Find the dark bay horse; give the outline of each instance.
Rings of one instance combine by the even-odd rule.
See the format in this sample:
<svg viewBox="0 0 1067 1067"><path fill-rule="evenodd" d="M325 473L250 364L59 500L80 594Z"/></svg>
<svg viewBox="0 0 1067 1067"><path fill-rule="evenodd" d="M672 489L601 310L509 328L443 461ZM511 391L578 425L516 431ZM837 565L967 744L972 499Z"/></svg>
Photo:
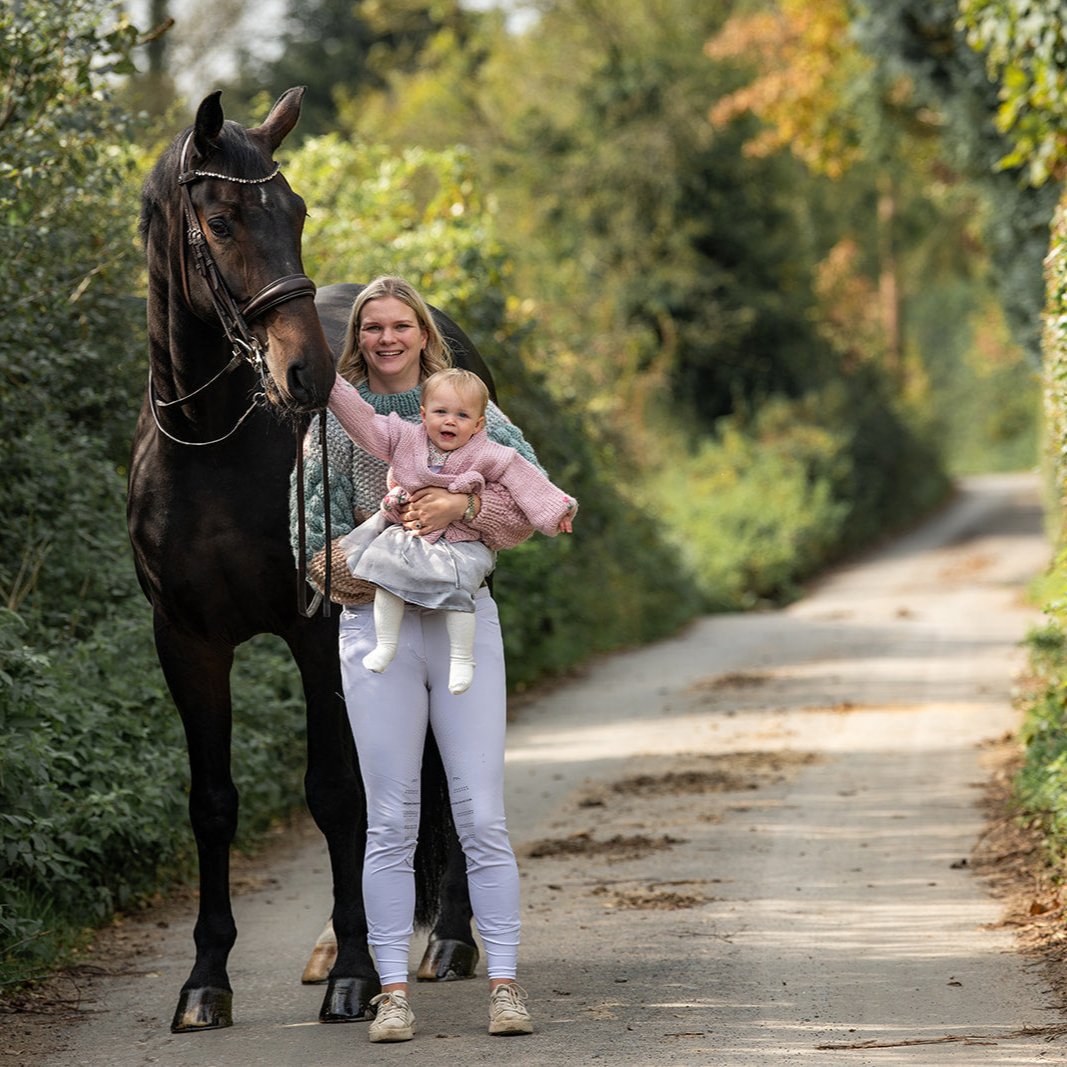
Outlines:
<svg viewBox="0 0 1067 1067"><path fill-rule="evenodd" d="M261 632L283 638L298 665L306 699L308 752L305 784L308 806L327 843L332 870L337 948L319 1018L329 1022L368 1018L370 998L381 988L368 946L360 882L366 831L362 789L343 702L337 651L337 614L308 616L298 609L297 571L290 545L288 495L297 442L312 413L323 409L334 378L334 356L323 325L336 338L338 309L354 295L355 287L328 287L318 294L303 272L300 239L306 209L273 162L273 154L297 122L304 90L297 87L280 96L262 125L248 129L224 118L218 92L203 99L194 122L162 155L144 184L141 224L148 269L149 380L133 443L128 496L128 522L138 579L153 608L155 642L162 670L185 728L191 777L189 812L198 852L200 893L193 968L180 994L171 1029L177 1033L231 1025L233 997L226 964L237 934L229 896L229 850L236 829L238 797L231 775L231 668L236 647ZM426 794L420 838L420 918L436 922L429 941L474 948L465 880L439 765L431 749L425 762ZM456 345L480 363L473 345L449 321L442 321Z"/></svg>

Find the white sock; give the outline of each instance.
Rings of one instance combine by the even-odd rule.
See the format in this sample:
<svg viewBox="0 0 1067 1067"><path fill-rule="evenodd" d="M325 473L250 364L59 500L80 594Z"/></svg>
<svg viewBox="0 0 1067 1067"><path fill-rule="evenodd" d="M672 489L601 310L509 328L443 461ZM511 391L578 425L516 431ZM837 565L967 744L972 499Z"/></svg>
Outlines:
<svg viewBox="0 0 1067 1067"><path fill-rule="evenodd" d="M469 688L473 680L475 664L473 657L473 650L475 635L476 617L473 612L447 611L445 621L450 643L449 691L454 695L460 695Z"/></svg>
<svg viewBox="0 0 1067 1067"><path fill-rule="evenodd" d="M364 657L362 663L367 669L377 673L383 672L396 655L399 634L404 612L405 602L400 598L384 589L378 588L375 595L373 612L376 631L377 646Z"/></svg>

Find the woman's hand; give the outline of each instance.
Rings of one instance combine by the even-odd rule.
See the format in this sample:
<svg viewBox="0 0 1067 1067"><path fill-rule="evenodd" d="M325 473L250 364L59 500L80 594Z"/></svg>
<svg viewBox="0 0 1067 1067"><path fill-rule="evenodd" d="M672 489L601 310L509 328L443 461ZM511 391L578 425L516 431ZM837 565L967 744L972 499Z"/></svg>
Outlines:
<svg viewBox="0 0 1067 1067"><path fill-rule="evenodd" d="M408 504L400 510L404 527L421 536L434 533L443 530L453 522L464 519L468 506L468 495L452 493L442 487L425 487L414 492ZM476 516L481 506L479 497L474 495Z"/></svg>

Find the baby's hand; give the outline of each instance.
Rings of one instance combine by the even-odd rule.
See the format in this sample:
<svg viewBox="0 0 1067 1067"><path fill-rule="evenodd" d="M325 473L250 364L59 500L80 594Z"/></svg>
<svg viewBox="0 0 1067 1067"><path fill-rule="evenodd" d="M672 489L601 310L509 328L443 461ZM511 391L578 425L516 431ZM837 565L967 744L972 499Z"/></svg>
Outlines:
<svg viewBox="0 0 1067 1067"><path fill-rule="evenodd" d="M558 526L558 533L573 533L573 521L577 508L577 502L572 498L566 497L568 511L561 519Z"/></svg>

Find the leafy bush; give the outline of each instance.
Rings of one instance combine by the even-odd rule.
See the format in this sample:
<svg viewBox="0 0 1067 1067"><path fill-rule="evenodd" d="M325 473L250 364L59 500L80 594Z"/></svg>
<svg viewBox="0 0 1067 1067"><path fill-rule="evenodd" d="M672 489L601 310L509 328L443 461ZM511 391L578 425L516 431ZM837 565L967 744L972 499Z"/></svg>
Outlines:
<svg viewBox="0 0 1067 1067"><path fill-rule="evenodd" d="M687 453L681 445L647 487L688 566L697 574L701 590L711 608L745 609L763 600L781 602L796 596L800 582L843 553L882 537L933 507L948 491L948 481L929 445L906 425L872 375L863 374L793 401L782 396L768 401L749 418L738 416L720 420L717 432Z"/></svg>
<svg viewBox="0 0 1067 1067"><path fill-rule="evenodd" d="M0 967L14 968L55 951L55 929L46 930L39 907L44 901L59 931L105 920L114 910L127 908L174 875L190 873L195 856L187 812L188 775L183 731L155 662L148 606L132 603L124 616L114 615L84 639L47 655L25 646L26 624L11 612L0 611L0 895ZM250 843L272 820L300 803L305 750L303 709L298 677L275 641L265 641L242 648L235 673L234 776L244 807L239 841Z"/></svg>
<svg viewBox="0 0 1067 1067"><path fill-rule="evenodd" d="M798 581L824 562L834 545L839 544L849 505L833 498L831 482L818 468L839 458L839 443L824 429L798 425L776 439L768 439L730 419L719 433L662 475L658 489L667 523L677 532L678 541L711 606L732 609L750 608L762 600L787 600L795 593Z"/></svg>
<svg viewBox="0 0 1067 1067"><path fill-rule="evenodd" d="M1024 748L1024 760L1015 782L1015 797L1023 816L1040 821L1051 858L1058 862L1067 857L1067 628L1067 553L1061 552L1045 584L1049 597L1046 624L1031 631L1027 640L1031 672L1025 692L1025 712L1020 738Z"/></svg>
<svg viewBox="0 0 1067 1067"><path fill-rule="evenodd" d="M133 130L101 89L107 71L125 71L136 32L124 19L104 28L112 7L103 0L86 0L58 5L44 0L30 0L0 14L0 41L14 73L4 91L4 154L0 164L0 243L9 252L0 258L0 428L5 445L4 479L0 483L0 603L33 615L46 627L73 631L106 613L122 592L116 572L122 524L106 520L122 511L120 463L125 462L134 420L143 350L143 305L130 296L141 258L135 242L136 192L131 183L132 153L125 148Z"/></svg>
<svg viewBox="0 0 1067 1067"><path fill-rule="evenodd" d="M1042 591L1047 619L1046 625L1030 633L1028 644L1033 682L1028 690L1021 739L1025 749L1024 764L1016 780L1016 795L1023 813L1042 821L1051 854L1061 859L1067 856L1067 545L1064 538L1063 490L1067 482L1067 202L1061 200L1053 225L1051 247L1046 261L1047 301L1043 342L1043 375L1044 415L1042 452L1046 492L1047 525L1057 553L1052 566L1044 578Z"/></svg>

